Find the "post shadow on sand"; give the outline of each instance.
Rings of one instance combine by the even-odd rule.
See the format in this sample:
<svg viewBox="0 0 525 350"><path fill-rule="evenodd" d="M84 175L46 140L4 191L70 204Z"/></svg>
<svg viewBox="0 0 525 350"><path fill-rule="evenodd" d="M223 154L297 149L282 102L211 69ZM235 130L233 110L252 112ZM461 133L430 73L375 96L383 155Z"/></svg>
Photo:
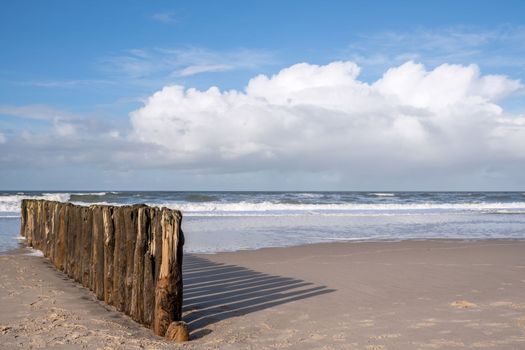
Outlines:
<svg viewBox="0 0 525 350"><path fill-rule="evenodd" d="M329 293L335 291L324 286L317 286L312 283L298 279L271 275L259 272L243 267L213 262L207 259L185 253L183 265L184 291L183 319L190 327L192 340L212 333L206 326L233 317L240 316L290 302Z"/></svg>

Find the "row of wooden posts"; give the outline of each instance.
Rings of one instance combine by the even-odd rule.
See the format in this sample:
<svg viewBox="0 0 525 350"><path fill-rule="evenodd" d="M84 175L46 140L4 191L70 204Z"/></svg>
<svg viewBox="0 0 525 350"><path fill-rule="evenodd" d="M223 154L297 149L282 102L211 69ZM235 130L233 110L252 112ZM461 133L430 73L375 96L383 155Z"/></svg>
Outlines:
<svg viewBox="0 0 525 350"><path fill-rule="evenodd" d="M181 322L183 295L182 264L184 238L181 228L182 215L180 211L166 208L157 208L144 205L113 206L101 205L82 206L66 203L52 201L27 199L22 201L21 210L21 235L26 237L28 245L42 251L55 267L94 292L97 298L130 316L134 320L152 329L155 334L177 340L188 340L187 327Z"/></svg>

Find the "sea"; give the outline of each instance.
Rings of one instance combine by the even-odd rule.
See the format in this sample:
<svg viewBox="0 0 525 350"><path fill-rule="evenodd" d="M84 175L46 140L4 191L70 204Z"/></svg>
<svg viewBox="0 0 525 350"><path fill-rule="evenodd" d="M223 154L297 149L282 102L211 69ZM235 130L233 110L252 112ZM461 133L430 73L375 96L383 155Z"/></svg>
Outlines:
<svg viewBox="0 0 525 350"><path fill-rule="evenodd" d="M35 198L70 202L83 205L98 204L120 205L141 203L178 209L183 213L183 229L186 239L185 252L209 253L332 242L385 241L447 239L475 240L484 239L525 239L525 192L293 192L173 192L118 192L114 191L98 192L19 192L0 192L0 252L4 253L22 246L24 241L20 234L20 203L23 198Z"/></svg>

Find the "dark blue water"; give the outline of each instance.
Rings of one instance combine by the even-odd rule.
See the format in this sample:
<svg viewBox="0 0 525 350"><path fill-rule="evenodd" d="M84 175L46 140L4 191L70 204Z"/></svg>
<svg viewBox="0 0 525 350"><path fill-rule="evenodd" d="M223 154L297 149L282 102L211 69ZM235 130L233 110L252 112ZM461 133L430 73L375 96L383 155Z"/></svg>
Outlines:
<svg viewBox="0 0 525 350"><path fill-rule="evenodd" d="M184 214L183 226L187 239L186 251L211 252L336 241L421 239L442 238L476 239L497 238L525 239L525 194L521 192L111 192L0 192L0 250L12 249L18 245L19 217L19 206L22 198L42 198L72 202L85 205L96 203L115 204L119 205L141 203L180 209Z"/></svg>

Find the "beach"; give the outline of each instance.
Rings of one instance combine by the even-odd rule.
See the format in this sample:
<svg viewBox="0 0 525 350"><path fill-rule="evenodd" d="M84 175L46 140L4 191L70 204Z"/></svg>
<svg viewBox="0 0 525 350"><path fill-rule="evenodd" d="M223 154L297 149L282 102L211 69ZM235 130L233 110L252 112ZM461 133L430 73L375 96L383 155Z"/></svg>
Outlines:
<svg viewBox="0 0 525 350"><path fill-rule="evenodd" d="M466 349L525 350L525 0L493 1L217 1L22 1L2 1L0 18L0 350L38 349L339 350L443 350Z"/></svg>
<svg viewBox="0 0 525 350"><path fill-rule="evenodd" d="M186 254L184 265L184 320L190 325L191 341L180 345L167 342L122 314L96 300L93 294L54 269L44 257L27 255L25 248L0 255L1 276L0 281L0 341L5 349L27 348L148 349L180 348L191 349L271 349L280 348L303 349L449 349L458 348L519 349L525 347L525 242L517 240L416 240L396 242L331 243L208 254Z"/></svg>

